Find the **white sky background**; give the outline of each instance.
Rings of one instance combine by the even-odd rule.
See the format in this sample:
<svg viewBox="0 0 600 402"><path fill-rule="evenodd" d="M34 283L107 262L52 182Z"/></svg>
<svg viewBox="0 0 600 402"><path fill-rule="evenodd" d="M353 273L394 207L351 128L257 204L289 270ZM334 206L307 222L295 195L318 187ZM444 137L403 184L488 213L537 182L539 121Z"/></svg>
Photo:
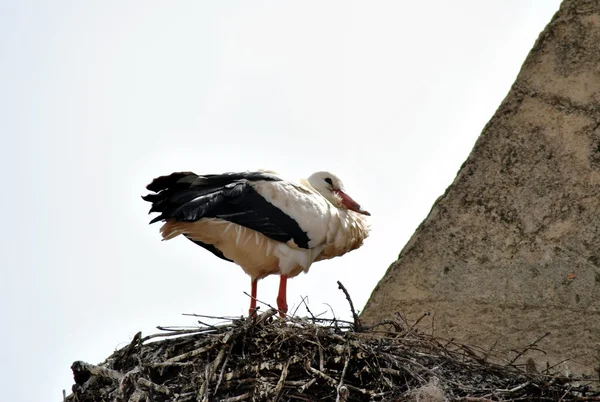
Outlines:
<svg viewBox="0 0 600 402"><path fill-rule="evenodd" d="M336 285L338 279L348 288L358 309L362 309L375 285L456 174L481 131L507 93L533 43L559 6L559 0L316 2L0 1L0 113L3 227L0 242L3 269L0 288L3 398L8 401L61 400L62 388L69 393L72 382L70 364L76 359L98 364L140 330L145 334L157 332L156 325L194 325L195 320L180 314L246 315L250 280L240 269L182 238L161 243L157 223L149 227L148 204L139 198L152 178L180 170L208 173L264 168L276 169L294 178L329 169L342 177L350 194L372 213L372 234L361 249L334 260L314 264L310 272L288 282L288 302L292 311L306 295L313 313L325 312L330 304L339 318L349 318L348 304ZM278 277L259 282L258 298L275 305Z"/></svg>

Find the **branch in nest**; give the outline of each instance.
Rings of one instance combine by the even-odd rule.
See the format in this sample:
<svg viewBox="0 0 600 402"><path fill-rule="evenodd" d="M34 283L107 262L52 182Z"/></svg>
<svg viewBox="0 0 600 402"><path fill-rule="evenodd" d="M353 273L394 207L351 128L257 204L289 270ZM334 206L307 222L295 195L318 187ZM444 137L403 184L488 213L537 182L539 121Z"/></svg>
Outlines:
<svg viewBox="0 0 600 402"><path fill-rule="evenodd" d="M551 332L546 332L545 334L539 337L533 341L531 342L513 358L510 362L510 364L514 364L515 361L524 354L528 351L536 347L538 342L539 342L551 334Z"/></svg>
<svg viewBox="0 0 600 402"><path fill-rule="evenodd" d="M339 383L336 390L337 392L336 402L344 402L347 400L348 396L349 393L348 388L343 385L344 377L345 377L349 362L349 358L347 354L345 356L345 361L343 369L341 374Z"/></svg>
<svg viewBox="0 0 600 402"><path fill-rule="evenodd" d="M344 293L350 305L350 307L354 322L355 331L360 332L362 328L359 318L354 308L354 306L350 296L347 290L344 286L340 281L337 281L338 287L338 289L341 289Z"/></svg>
<svg viewBox="0 0 600 402"><path fill-rule="evenodd" d="M116 381L120 381L125 375L113 369L94 365L81 361L75 361L71 367L75 377L75 382L78 383L78 377L83 377L85 378L91 375L99 376L104 378L111 379Z"/></svg>
<svg viewBox="0 0 600 402"><path fill-rule="evenodd" d="M142 377L138 378L137 383L139 385L143 388L154 390L163 394L167 396L171 396L173 394L172 393L167 387L163 385L159 385L146 379Z"/></svg>
<svg viewBox="0 0 600 402"><path fill-rule="evenodd" d="M179 362L183 360L190 359L197 356L202 354L211 350L217 346L217 344L213 343L204 347L193 350L166 360L164 363L170 363Z"/></svg>
<svg viewBox="0 0 600 402"><path fill-rule="evenodd" d="M221 398L221 402L236 402L245 400L250 398L251 394L250 393L246 393L241 395L233 397L222 399Z"/></svg>

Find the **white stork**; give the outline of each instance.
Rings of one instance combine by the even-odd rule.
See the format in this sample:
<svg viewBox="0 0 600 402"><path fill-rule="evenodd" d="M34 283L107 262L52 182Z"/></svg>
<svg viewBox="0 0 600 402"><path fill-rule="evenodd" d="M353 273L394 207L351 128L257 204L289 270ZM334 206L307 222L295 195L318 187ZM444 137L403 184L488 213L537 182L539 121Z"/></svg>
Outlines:
<svg viewBox="0 0 600 402"><path fill-rule="evenodd" d="M337 257L360 247L369 234L369 226L364 215L371 215L347 194L340 179L330 172L320 171L296 183L285 180L272 171L255 171L251 172L199 175L189 172L178 172L156 178L146 188L155 193L141 197L152 204L149 214L158 211L160 215L151 220L150 224L161 220L165 222L160 231L164 241L181 235L223 259L238 264L251 278L251 295L250 316L256 311L257 281L269 275L280 274L280 281L277 305L282 318L287 311L286 291L287 279L308 271L313 262Z"/></svg>

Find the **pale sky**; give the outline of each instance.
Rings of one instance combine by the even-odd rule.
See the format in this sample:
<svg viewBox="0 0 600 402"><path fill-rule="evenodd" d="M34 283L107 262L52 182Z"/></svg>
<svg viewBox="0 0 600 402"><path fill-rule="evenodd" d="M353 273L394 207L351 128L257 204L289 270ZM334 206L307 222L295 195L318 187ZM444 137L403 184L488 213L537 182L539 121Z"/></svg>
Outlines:
<svg viewBox="0 0 600 402"><path fill-rule="evenodd" d="M130 341L135 332L155 333L157 325L195 325L195 320L181 313L234 316L248 314L250 280L242 270L182 238L161 243L158 224L149 225L148 204L140 198L153 177L187 169L200 174L265 168L277 170L294 179L328 169L342 178L350 195L371 212L372 234L361 248L343 257L314 264L310 272L288 281L288 303L292 312L306 295L312 311L338 317L349 318L348 304L335 283L339 279L348 289L358 309L362 309L373 289L458 171L481 131L507 93L533 43L559 7L559 0L353 1L304 2L262 1L7 1L0 1L0 123L3 181L1 242L4 271L0 286L2 360L0 382L4 401L62 401L62 388L69 393L72 382L71 363L77 359L97 364ZM258 298L275 305L278 277L259 282Z"/></svg>

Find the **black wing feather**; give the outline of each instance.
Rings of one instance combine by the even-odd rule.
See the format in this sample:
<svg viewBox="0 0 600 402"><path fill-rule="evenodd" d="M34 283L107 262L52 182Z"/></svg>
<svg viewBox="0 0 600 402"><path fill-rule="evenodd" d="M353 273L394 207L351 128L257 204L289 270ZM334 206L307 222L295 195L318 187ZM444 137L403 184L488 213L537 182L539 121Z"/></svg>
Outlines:
<svg viewBox="0 0 600 402"><path fill-rule="evenodd" d="M309 238L296 221L262 197L252 186L252 182L261 181L280 181L277 176L261 172L252 172L216 174L199 176L191 172L177 172L167 176L161 176L148 185L147 189L157 193L143 196L144 200L153 203L150 212L160 212L158 216L151 220L152 223L162 220L174 219L180 221L192 222L204 218L219 218L255 230L276 241L286 242L293 239L299 247L308 248ZM205 244L200 246L207 248Z"/></svg>

